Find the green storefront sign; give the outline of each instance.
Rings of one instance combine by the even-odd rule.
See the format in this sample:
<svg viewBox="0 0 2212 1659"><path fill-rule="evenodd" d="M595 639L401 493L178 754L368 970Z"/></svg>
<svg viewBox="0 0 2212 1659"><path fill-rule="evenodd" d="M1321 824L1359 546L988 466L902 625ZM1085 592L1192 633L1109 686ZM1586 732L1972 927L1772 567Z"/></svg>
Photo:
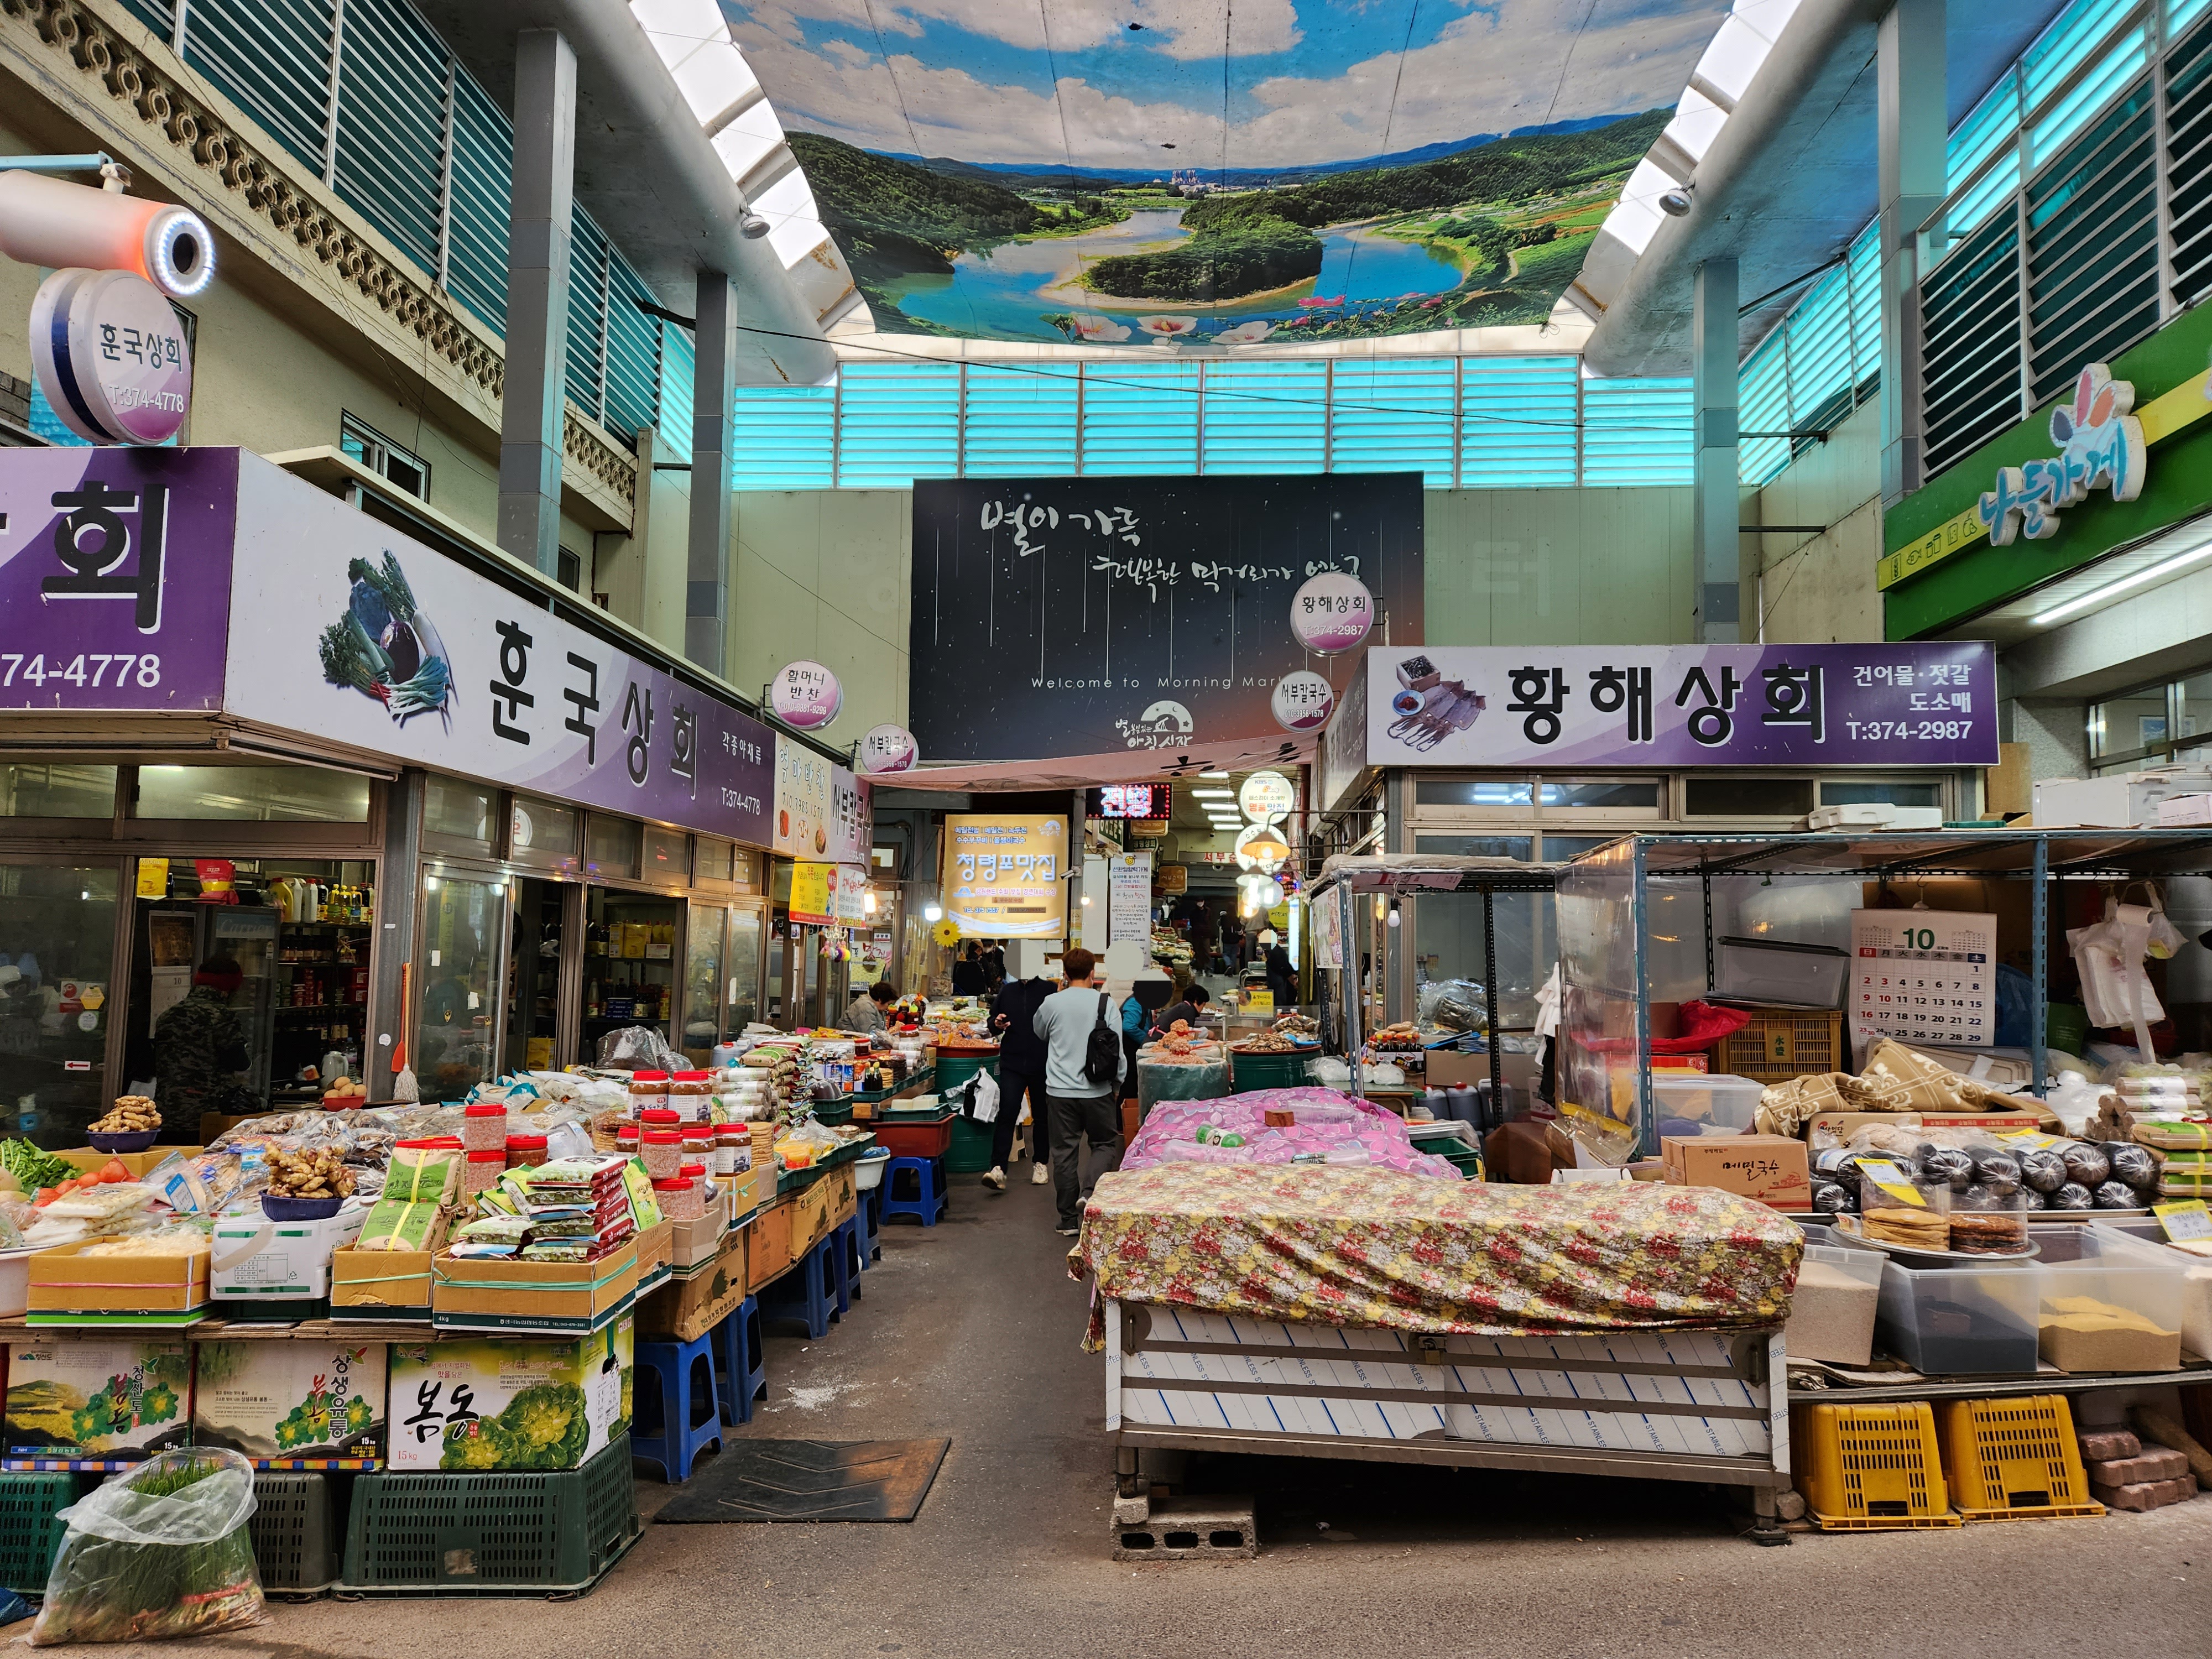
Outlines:
<svg viewBox="0 0 2212 1659"><path fill-rule="evenodd" d="M2148 452L2148 471L2136 499L2122 501L2100 487L2056 514L2056 528L2048 537L1994 546L1978 509L1984 495L2000 490L2000 470L2051 463L2056 451L2049 405L1940 475L1884 515L1884 550L1877 582L1883 592L1886 638L1905 640L1932 635L2212 506L2212 392L2208 392L2207 360L2212 358L2212 305L2185 314L2108 364L2113 380L2134 386L2134 410ZM2055 404L2072 402L2075 388L2070 381Z"/></svg>

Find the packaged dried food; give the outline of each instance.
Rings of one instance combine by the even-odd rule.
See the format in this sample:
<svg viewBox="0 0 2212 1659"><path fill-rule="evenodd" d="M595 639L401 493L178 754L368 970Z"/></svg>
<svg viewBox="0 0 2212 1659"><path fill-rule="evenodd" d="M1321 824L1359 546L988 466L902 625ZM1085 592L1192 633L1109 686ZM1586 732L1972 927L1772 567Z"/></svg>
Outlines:
<svg viewBox="0 0 2212 1659"><path fill-rule="evenodd" d="M503 1148L507 1169L532 1168L548 1162L548 1137L543 1134L509 1134Z"/></svg>
<svg viewBox="0 0 2212 1659"><path fill-rule="evenodd" d="M1812 1187L1812 1206L1815 1212L1835 1214L1851 1212L1856 1207L1855 1194L1840 1182L1828 1180L1815 1180Z"/></svg>
<svg viewBox="0 0 2212 1659"><path fill-rule="evenodd" d="M2040 1194L2054 1193L2067 1182L2068 1176L2064 1161L2056 1151L2049 1148L2036 1148L2022 1152L2019 1156L2021 1182L2024 1186Z"/></svg>
<svg viewBox="0 0 2212 1659"><path fill-rule="evenodd" d="M506 1170L506 1154L503 1147L497 1151L465 1152L462 1189L463 1196L471 1198L497 1186L500 1176Z"/></svg>
<svg viewBox="0 0 2212 1659"><path fill-rule="evenodd" d="M2159 1178L2159 1161L2148 1147L2128 1142L2109 1142L2099 1146L2109 1161L2111 1179L2137 1188L2154 1186Z"/></svg>
<svg viewBox="0 0 2212 1659"><path fill-rule="evenodd" d="M2098 1185L2093 1191L2094 1207L2101 1210L2140 1208L2145 1201L2136 1189L2120 1181L2107 1181Z"/></svg>
<svg viewBox="0 0 2212 1659"><path fill-rule="evenodd" d="M641 1154L648 1176L655 1181L675 1177L683 1159L683 1144L680 1132L672 1129L647 1129L640 1133Z"/></svg>
<svg viewBox="0 0 2212 1659"><path fill-rule="evenodd" d="M1991 1192L2002 1195L2017 1191L2023 1182L2021 1162L2014 1154L2001 1147L1972 1148L1968 1154L1972 1164L1973 1184L1986 1188Z"/></svg>
<svg viewBox="0 0 2212 1659"><path fill-rule="evenodd" d="M2069 1181L2046 1196L2045 1208L2053 1211L2084 1211L2094 1207L2094 1194L2089 1188L2077 1182Z"/></svg>
<svg viewBox="0 0 2212 1659"><path fill-rule="evenodd" d="M1923 1178L1931 1182L1940 1180L1948 1182L1954 1192L1964 1192L1974 1179L1974 1163L1968 1153L1954 1148L1930 1145L1918 1162Z"/></svg>
<svg viewBox="0 0 2212 1659"><path fill-rule="evenodd" d="M670 1219L679 1220L696 1218L705 1212L700 1182L681 1176L655 1181L653 1184L655 1196L664 1216Z"/></svg>
<svg viewBox="0 0 2212 1659"><path fill-rule="evenodd" d="M2008 1255L2024 1251L2027 1242L2027 1212L2023 1193L2016 1188L2009 1194L1996 1194L1985 1186L1973 1185L1962 1193L1954 1194L1949 1218L1949 1247L1952 1250L1975 1254Z"/></svg>
<svg viewBox="0 0 2212 1659"><path fill-rule="evenodd" d="M629 1087L633 1110L641 1114L647 1110L668 1109L670 1097L670 1080L667 1072L658 1070L639 1070L633 1073Z"/></svg>
<svg viewBox="0 0 2212 1659"><path fill-rule="evenodd" d="M2111 1177L2110 1160L2105 1153L2093 1145L2069 1141L2057 1149L2064 1164L2069 1182L2092 1188Z"/></svg>

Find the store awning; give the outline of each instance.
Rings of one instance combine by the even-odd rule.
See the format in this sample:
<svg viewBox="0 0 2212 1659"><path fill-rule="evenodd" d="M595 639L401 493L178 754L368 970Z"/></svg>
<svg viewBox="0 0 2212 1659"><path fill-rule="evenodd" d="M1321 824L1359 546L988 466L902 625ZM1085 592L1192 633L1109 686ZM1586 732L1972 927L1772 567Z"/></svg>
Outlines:
<svg viewBox="0 0 2212 1659"><path fill-rule="evenodd" d="M1280 736L1224 740L1200 750L1119 750L1031 760L921 766L902 772L863 775L876 787L931 791L1008 792L1087 788L1097 785L1196 776L1204 772L1237 772L1310 763L1317 742L1312 736L1298 738Z"/></svg>

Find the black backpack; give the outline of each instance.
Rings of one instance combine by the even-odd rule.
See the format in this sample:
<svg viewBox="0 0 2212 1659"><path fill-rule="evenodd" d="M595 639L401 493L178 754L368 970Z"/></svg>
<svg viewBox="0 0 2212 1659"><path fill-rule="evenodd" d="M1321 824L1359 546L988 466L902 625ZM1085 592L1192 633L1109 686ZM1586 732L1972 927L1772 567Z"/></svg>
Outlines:
<svg viewBox="0 0 2212 1659"><path fill-rule="evenodd" d="M1119 1081L1122 1058L1121 1033L1107 1024L1111 1001L1110 993L1102 992L1097 1023L1087 1036L1083 1076L1095 1085L1110 1085Z"/></svg>

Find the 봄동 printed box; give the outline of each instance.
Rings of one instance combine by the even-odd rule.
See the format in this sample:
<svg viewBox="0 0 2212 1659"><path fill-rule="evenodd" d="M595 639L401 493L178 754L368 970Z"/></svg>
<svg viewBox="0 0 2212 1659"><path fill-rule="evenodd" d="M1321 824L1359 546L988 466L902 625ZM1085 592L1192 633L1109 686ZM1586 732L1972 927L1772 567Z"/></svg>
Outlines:
<svg viewBox="0 0 2212 1659"><path fill-rule="evenodd" d="M386 1362L385 1344L257 1340L199 1342L192 1425L197 1444L223 1446L260 1462L375 1456L381 1449L386 1420Z"/></svg>
<svg viewBox="0 0 2212 1659"><path fill-rule="evenodd" d="M635 1352L634 1320L627 1316L587 1337L556 1341L494 1339L392 1346L387 1468L404 1471L555 1470L576 1468L627 1430L630 1419Z"/></svg>
<svg viewBox="0 0 2212 1659"><path fill-rule="evenodd" d="M9 1455L96 1459L142 1456L191 1441L192 1357L183 1342L68 1342L11 1344L4 1411L4 1438Z"/></svg>

